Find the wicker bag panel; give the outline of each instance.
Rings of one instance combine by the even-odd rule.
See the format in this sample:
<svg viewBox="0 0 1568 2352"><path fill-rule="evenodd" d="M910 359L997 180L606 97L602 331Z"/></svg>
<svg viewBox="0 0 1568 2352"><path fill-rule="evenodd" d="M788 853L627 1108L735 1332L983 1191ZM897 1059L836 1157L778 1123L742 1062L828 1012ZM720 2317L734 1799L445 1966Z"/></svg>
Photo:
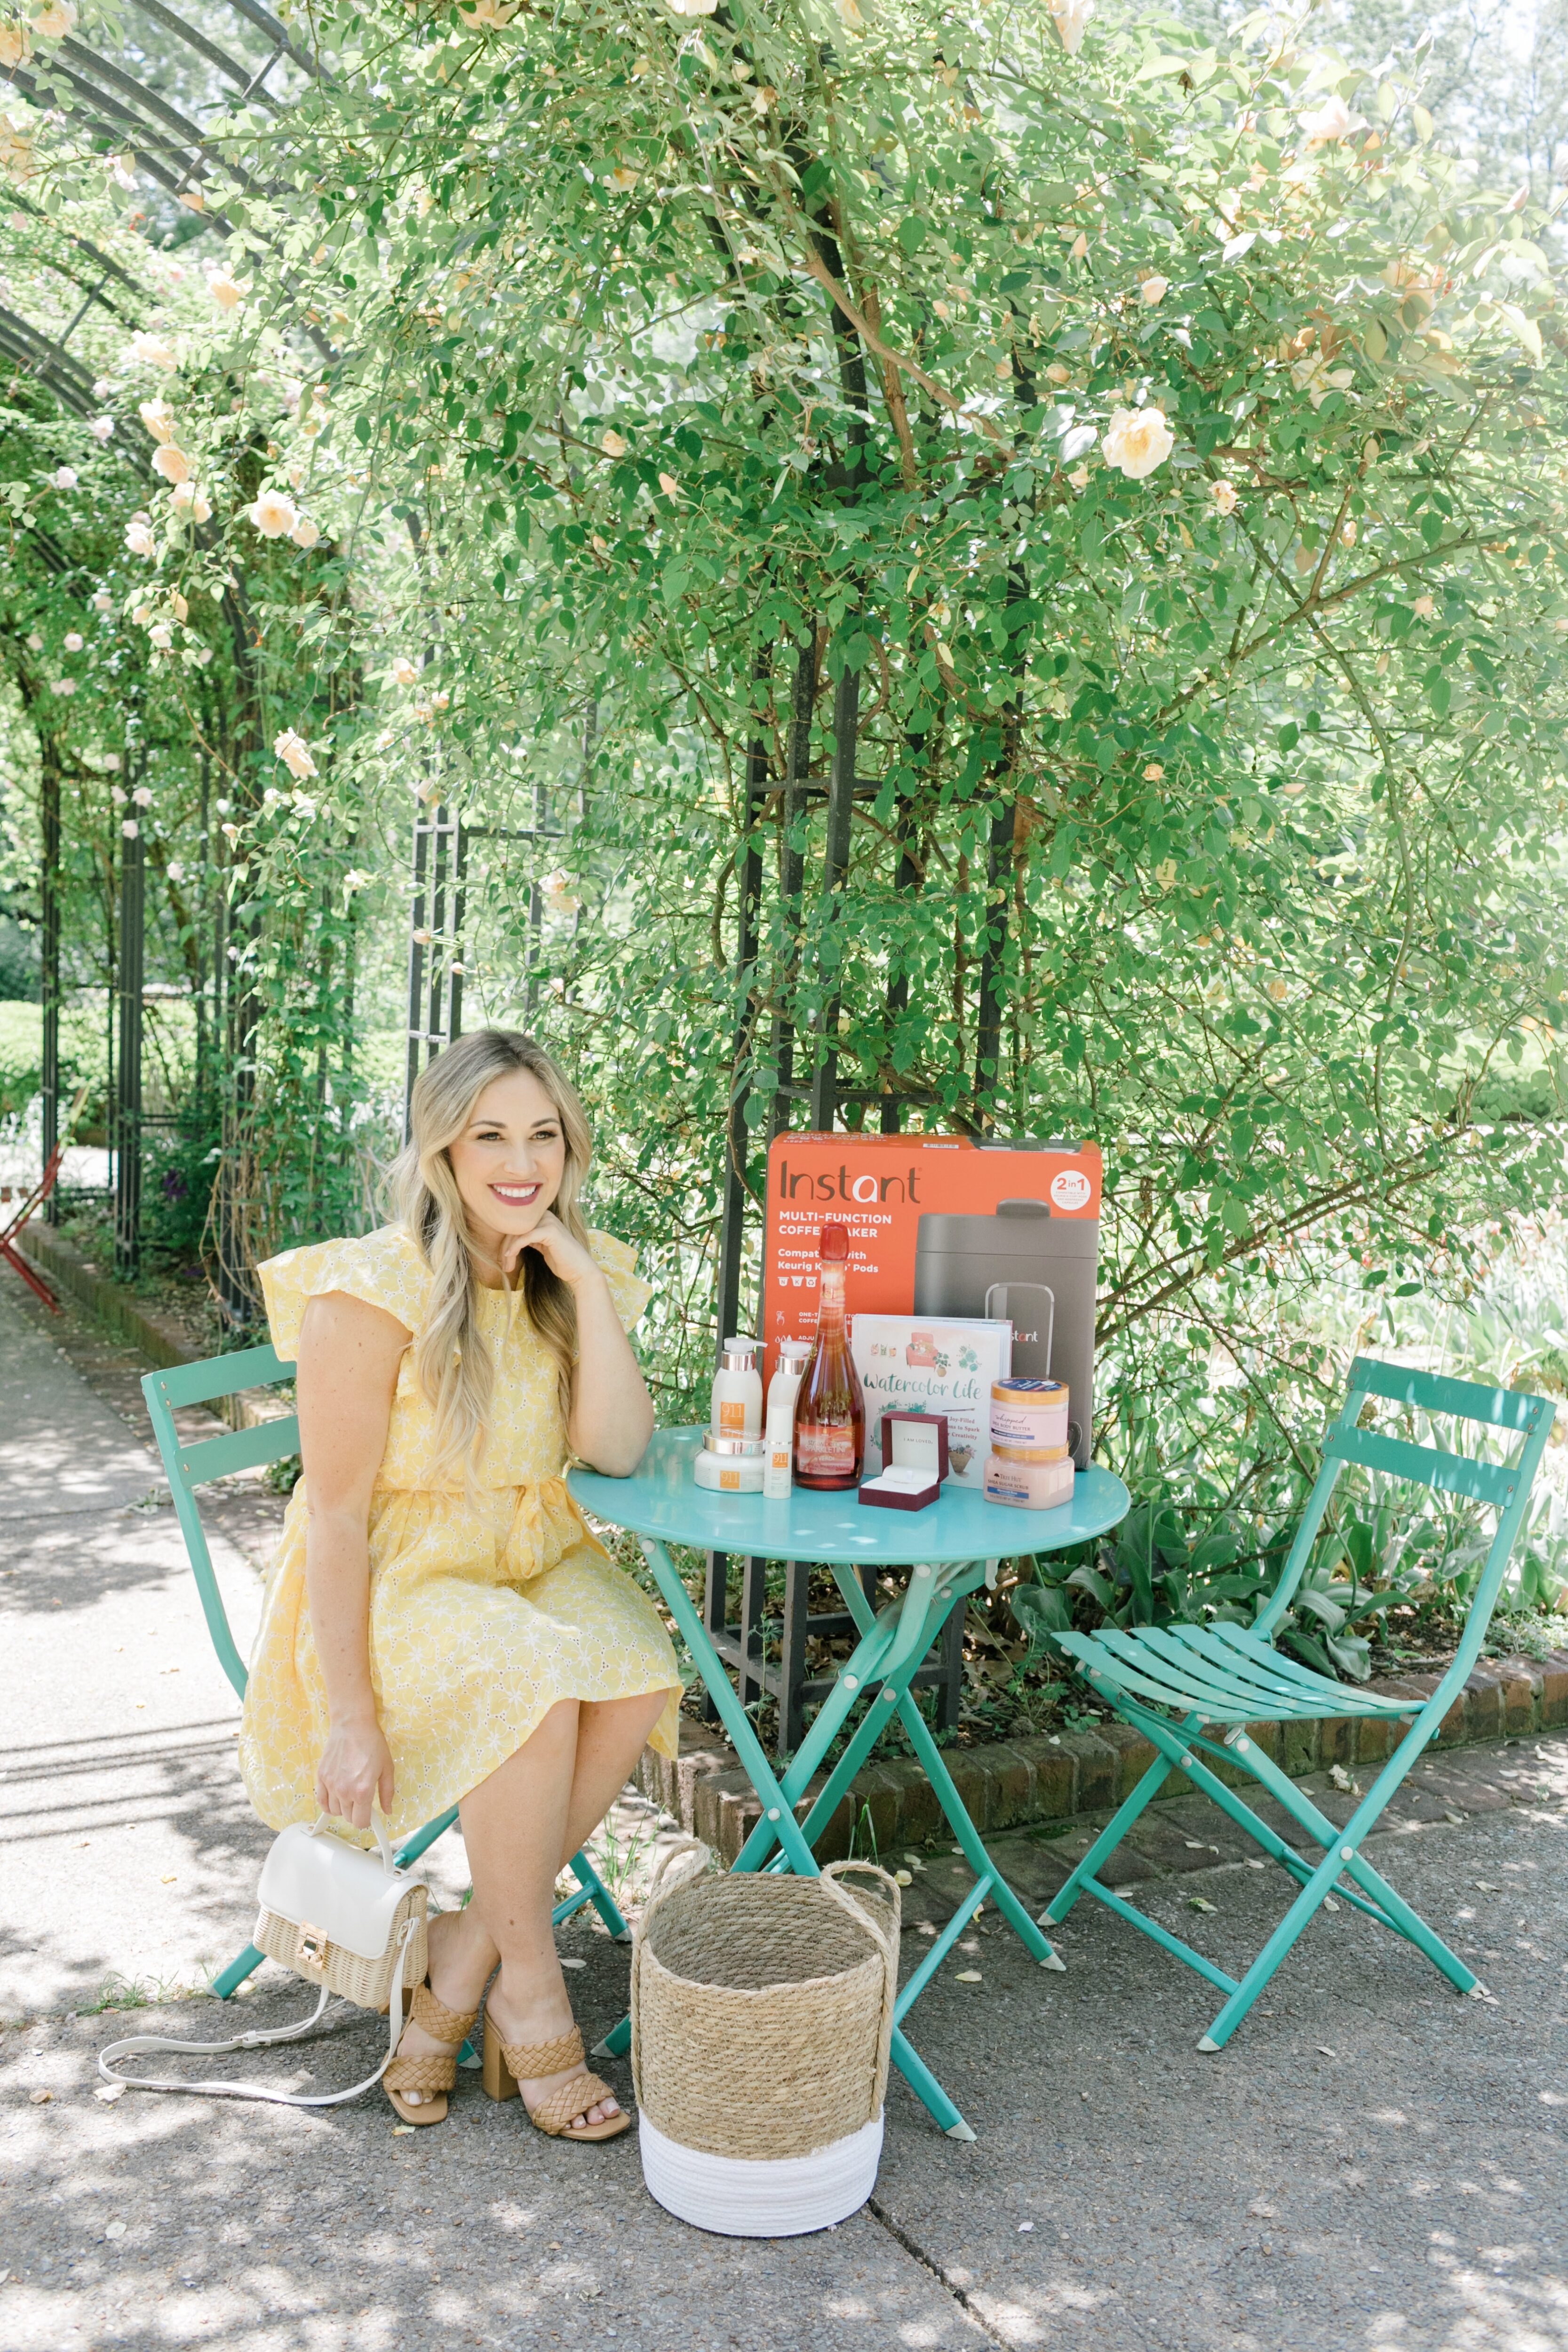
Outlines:
<svg viewBox="0 0 1568 2352"><path fill-rule="evenodd" d="M719 2157L749 2159L803 2157L859 2131L881 2112L897 1975L898 1898L890 1881L865 1917L858 1886L851 1897L819 1880L755 1873L693 1876L654 1894L635 1940L632 1978L633 2056L637 2099L658 2131L683 2147Z"/></svg>
<svg viewBox="0 0 1568 2352"><path fill-rule="evenodd" d="M411 1916L418 1921L403 1966L403 1982L407 1989L421 1983L427 1970L427 1894L423 1883L413 1885L398 1905L386 1953L370 1960L330 1942L325 1945L322 1966L304 1964L300 1957L301 1924L264 1909L259 1915L253 1939L259 1949L311 1984L327 1984L335 1994L366 2009L384 2014L389 2005L398 1936Z"/></svg>

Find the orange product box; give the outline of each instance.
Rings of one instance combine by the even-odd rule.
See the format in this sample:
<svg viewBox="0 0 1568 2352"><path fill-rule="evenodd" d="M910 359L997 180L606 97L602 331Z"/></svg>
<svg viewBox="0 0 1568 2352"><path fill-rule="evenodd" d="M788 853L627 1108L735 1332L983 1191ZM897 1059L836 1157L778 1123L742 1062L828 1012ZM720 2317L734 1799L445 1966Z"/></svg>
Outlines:
<svg viewBox="0 0 1568 2352"><path fill-rule="evenodd" d="M779 1135L769 1153L761 1338L771 1352L784 1338L811 1338L816 1326L817 1232L826 1220L847 1223L851 1240L846 1287L847 1313L914 1313L916 1259L921 1217L994 1215L1005 1202L1039 1202L1053 1220L1098 1225L1101 1195L1101 1155L1095 1143L994 1144L971 1138L921 1135L891 1137L809 1133Z"/></svg>

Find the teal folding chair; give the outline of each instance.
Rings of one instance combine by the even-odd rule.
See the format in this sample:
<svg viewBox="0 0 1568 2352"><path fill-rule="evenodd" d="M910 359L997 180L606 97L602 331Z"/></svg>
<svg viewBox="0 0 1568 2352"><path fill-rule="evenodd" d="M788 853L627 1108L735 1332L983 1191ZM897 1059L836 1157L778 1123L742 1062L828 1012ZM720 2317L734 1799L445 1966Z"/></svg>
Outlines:
<svg viewBox="0 0 1568 2352"><path fill-rule="evenodd" d="M1361 1848L1442 1723L1474 1665L1491 1617L1554 1416L1552 1402L1357 1358L1344 1404L1325 1442L1322 1465L1276 1592L1250 1629L1222 1622L1053 1634L1098 1696L1153 1744L1157 1759L1045 1910L1041 1927L1058 1924L1086 1892L1225 1992L1226 2000L1197 2047L1215 2053L1226 2043L1321 1906L1333 1894L1416 1946L1461 1994L1476 1990L1479 1979L1368 1864ZM1455 1658L1429 1698L1384 1696L1330 1680L1276 1650L1271 1639L1302 1579L1331 1494L1347 1463L1472 1499L1497 1510L1498 1523ZM1181 1770L1300 1885L1295 1901L1239 1982L1100 1881L1099 1872L1173 1771ZM1246 1727L1268 1719L1414 1717L1405 1735L1343 1827L1337 1827L1250 1738ZM1370 1398L1386 1400L1413 1412L1449 1416L1523 1439L1514 1462L1504 1466L1358 1426ZM1322 1860L1308 1861L1272 1830L1202 1759L1243 1766L1321 1849ZM1229 1726L1220 1746L1203 1733L1205 1725Z"/></svg>
<svg viewBox="0 0 1568 2352"><path fill-rule="evenodd" d="M174 1418L174 1408L208 1402L243 1390L290 1381L295 1368L265 1346L147 1374L142 1384L215 1651L236 1692L243 1696L247 1676L228 1623L195 1498L196 1487L244 1469L286 1458L299 1451L299 1423L293 1413L226 1436L182 1444ZM554 1907L552 1922L558 1926L592 1902L616 1941L628 1942L629 1931L616 1902L585 1855L579 1851L569 1865L578 1882L577 1891ZM455 1806L412 1834L396 1850L396 1862L405 1867L421 1856L458 1818ZM226 2000L255 1971L266 1956L251 1944L215 1979L211 1990Z"/></svg>

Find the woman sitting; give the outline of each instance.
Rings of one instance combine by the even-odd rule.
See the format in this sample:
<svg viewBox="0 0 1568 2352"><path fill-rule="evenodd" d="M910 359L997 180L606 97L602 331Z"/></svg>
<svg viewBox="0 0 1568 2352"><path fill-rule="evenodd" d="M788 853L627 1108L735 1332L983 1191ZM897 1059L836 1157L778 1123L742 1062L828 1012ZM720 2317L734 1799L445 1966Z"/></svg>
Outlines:
<svg viewBox="0 0 1568 2352"><path fill-rule="evenodd" d="M458 2053L486 1993L484 2088L499 2099L518 2091L541 2130L580 2139L607 2139L630 2125L608 2086L586 2070L554 1946L551 1917L556 1877L621 1791L646 1741L674 1756L679 1684L673 1651L655 1608L590 1534L561 1475L569 1451L611 1476L634 1472L653 1433L653 1408L626 1334L650 1296L627 1245L585 1227L576 1204L592 1145L579 1097L550 1057L526 1035L491 1029L466 1036L426 1068L412 1091L412 1138L395 1168L399 1221L367 1236L289 1251L260 1267L275 1348L295 1360L304 1475L290 1500L246 1696L239 1756L252 1803L274 1829L327 1811L367 1831L377 1800L395 1837L458 1802L474 1890L468 1906L431 1920L429 1971L384 2084L400 2116L418 2126L444 2119Z"/></svg>

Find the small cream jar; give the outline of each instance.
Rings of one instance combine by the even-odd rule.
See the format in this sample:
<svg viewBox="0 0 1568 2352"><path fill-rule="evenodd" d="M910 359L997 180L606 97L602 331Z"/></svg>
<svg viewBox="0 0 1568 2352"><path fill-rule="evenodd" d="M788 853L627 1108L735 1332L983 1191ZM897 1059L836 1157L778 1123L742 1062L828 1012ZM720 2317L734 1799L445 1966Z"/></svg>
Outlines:
<svg viewBox="0 0 1568 2352"><path fill-rule="evenodd" d="M763 1439L710 1431L693 1464L694 1483L704 1489L727 1494L761 1494L767 1461L767 1446Z"/></svg>

